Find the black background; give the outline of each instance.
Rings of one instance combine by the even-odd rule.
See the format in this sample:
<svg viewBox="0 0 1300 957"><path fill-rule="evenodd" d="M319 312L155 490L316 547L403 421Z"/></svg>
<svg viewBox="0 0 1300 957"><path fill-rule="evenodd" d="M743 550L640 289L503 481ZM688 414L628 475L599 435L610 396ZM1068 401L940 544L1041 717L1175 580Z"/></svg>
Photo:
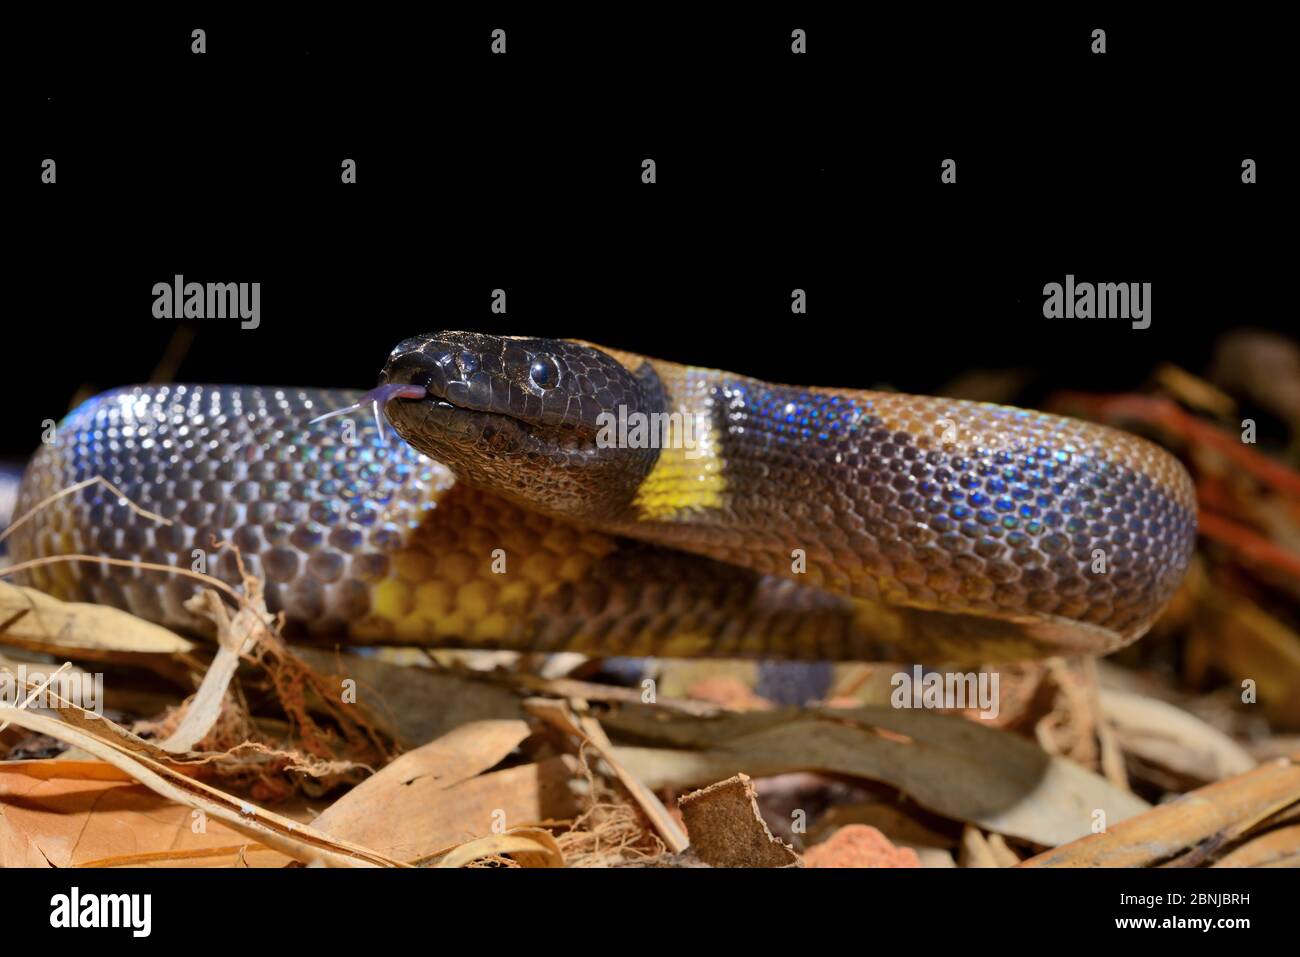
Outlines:
<svg viewBox="0 0 1300 957"><path fill-rule="evenodd" d="M293 953L322 938L341 952L370 952L397 936L439 952L466 940L485 947L544 947L561 937L635 953L662 952L687 937L695 947L756 939L779 952L804 953L814 945L898 946L916 954L977 950L992 934L1051 942L1042 952L1061 953L1070 945L1117 937L1148 943L1167 941L1183 950L1191 938L1211 942L1215 952L1232 951L1234 944L1286 932L1294 904L1294 877L1284 869L1057 869L1049 873L1008 868L983 870L977 880L960 869L626 869L613 876L599 869L353 870L340 871L193 869L184 872L140 869L26 870L8 891L13 922L25 936L69 945L114 944L134 954L138 948L174 951L202 935L221 946L248 936ZM127 929L51 929L51 898L76 885L80 894L151 893L152 934L136 940ZM1116 918L1245 919L1250 928L1173 929L1116 929ZM1245 894L1249 901L1218 906L1189 903L1196 894ZM1159 907L1120 903L1121 894L1163 897ZM1169 894L1181 895L1181 904L1168 905Z"/></svg>
<svg viewBox="0 0 1300 957"><path fill-rule="evenodd" d="M858 12L655 7L622 12L316 12L219 18L204 12L45 18L11 37L26 59L7 180L14 188L8 404L0 452L19 458L37 443L41 419L61 416L74 392L149 379L178 324L151 316L154 282L262 282L261 328L243 331L236 320L204 320L174 377L182 380L369 387L393 344L415 332L452 328L573 337L787 382L932 391L967 369L1018 367L1033 370L1027 403L1058 387L1111 390L1138 387L1162 359L1201 371L1220 332L1237 325L1294 327L1294 310L1281 311L1281 135L1293 118L1283 104L1283 29L1260 18L1140 22L1111 12ZM1044 320L1042 286L1072 273L1086 281L1152 282L1153 326L1135 331L1124 321ZM809 315L790 315L790 290L807 290ZM508 29L508 55L489 53L493 27ZM809 53L790 54L790 29L808 30ZM57 158L58 184L39 183L41 159ZM1259 184L1239 182L1245 156L1259 162ZM342 158L358 161L358 184L340 184ZM940 184L939 163L958 160L958 184ZM1107 29L1108 53L1091 55L1091 29ZM490 313L490 291L507 290L508 315ZM207 29L207 54L190 53L192 27ZM640 183L641 160L657 160L658 183Z"/></svg>

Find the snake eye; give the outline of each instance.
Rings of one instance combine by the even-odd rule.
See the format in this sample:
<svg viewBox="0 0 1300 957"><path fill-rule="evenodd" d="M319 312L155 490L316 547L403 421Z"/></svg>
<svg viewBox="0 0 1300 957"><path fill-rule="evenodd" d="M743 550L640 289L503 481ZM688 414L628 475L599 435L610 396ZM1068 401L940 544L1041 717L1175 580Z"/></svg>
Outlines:
<svg viewBox="0 0 1300 957"><path fill-rule="evenodd" d="M542 390L548 390L558 386L560 375L559 369L554 359L547 356L536 356L529 367L529 377L533 385Z"/></svg>

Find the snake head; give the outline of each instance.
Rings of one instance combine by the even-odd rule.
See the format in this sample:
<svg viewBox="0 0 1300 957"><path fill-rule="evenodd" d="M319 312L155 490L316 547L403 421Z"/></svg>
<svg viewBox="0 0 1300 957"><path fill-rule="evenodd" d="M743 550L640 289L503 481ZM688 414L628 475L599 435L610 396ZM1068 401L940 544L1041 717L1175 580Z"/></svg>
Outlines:
<svg viewBox="0 0 1300 957"><path fill-rule="evenodd" d="M659 412L664 404L662 386L648 366L634 373L600 349L567 340L500 336L466 332L439 332L406 339L393 350L381 374L380 383L423 387L423 398L398 398L387 402L385 413L398 433L417 450L447 465L465 482L551 514L592 521L616 516L626 507L657 459L657 448L621 448L601 440L602 427L621 412Z"/></svg>

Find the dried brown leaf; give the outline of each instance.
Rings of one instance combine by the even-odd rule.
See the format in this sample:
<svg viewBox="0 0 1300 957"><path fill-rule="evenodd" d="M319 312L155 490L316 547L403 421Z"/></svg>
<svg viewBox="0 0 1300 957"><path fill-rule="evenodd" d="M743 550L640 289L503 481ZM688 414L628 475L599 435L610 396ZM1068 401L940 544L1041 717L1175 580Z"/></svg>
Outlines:
<svg viewBox="0 0 1300 957"><path fill-rule="evenodd" d="M347 808L334 815L331 807L312 826L334 835L372 847L396 859L412 863L429 859L456 845L492 834L496 828L572 820L580 811L572 786L578 772L576 761L566 754L465 779L445 788L431 778L418 779L378 812L372 805L369 814L356 814Z"/></svg>
<svg viewBox="0 0 1300 957"><path fill-rule="evenodd" d="M0 843L6 849L24 844L34 848L54 867L138 865L165 861L167 866L223 866L242 850L251 864L266 867L284 866L292 859L252 842L220 822L196 817L195 808L162 798L105 762L52 761L0 762L0 827L12 833ZM25 854L15 861L0 858L4 866L29 866L31 858Z"/></svg>
<svg viewBox="0 0 1300 957"><path fill-rule="evenodd" d="M0 715L18 726L56 738L115 766L169 801L199 809L211 820L219 821L265 845L306 863L319 863L328 866L400 866L400 862L387 858L364 847L335 839L318 831L185 776L168 765L128 746L129 733L104 717L88 723L83 728L51 716L7 706L0 708ZM73 713L76 709L66 708L63 714Z"/></svg>

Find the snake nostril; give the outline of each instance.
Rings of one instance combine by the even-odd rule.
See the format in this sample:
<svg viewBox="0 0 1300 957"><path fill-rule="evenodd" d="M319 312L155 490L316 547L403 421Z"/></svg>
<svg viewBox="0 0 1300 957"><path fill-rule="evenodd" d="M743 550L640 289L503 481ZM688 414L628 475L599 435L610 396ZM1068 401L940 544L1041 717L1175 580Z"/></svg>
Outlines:
<svg viewBox="0 0 1300 957"><path fill-rule="evenodd" d="M428 388L436 381L438 368L427 355L417 352L410 352L390 358L379 380L384 383L410 384Z"/></svg>

